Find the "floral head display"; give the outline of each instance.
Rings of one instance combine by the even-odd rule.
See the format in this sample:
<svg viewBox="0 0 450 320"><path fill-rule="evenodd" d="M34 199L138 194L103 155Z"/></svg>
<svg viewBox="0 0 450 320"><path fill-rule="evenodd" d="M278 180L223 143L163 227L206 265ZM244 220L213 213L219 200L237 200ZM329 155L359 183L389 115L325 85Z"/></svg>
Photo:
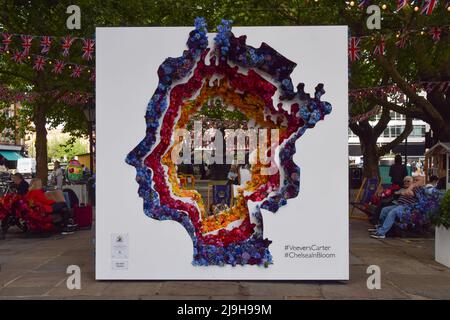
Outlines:
<svg viewBox="0 0 450 320"><path fill-rule="evenodd" d="M146 133L144 139L127 155L126 162L136 168L139 196L144 199L144 213L153 219L178 221L186 230L193 241L193 264L198 266L219 265L255 265L267 267L273 263L269 247L271 240L264 238L261 208L274 213L290 199L298 196L300 183L300 169L293 161L296 140L332 111L331 104L319 100L324 93L323 84L318 84L313 97L304 92L304 83L298 84L295 91L290 75L297 65L263 42L258 49L246 44L246 35L236 38L231 31L231 21L223 20L214 39L214 47L209 49L206 24L203 18L196 18L194 30L190 32L186 50L177 58L167 58L158 69L159 84L146 109ZM257 161L251 165L251 180L239 189L232 206L215 215L206 216L204 200L196 190L189 190L180 186L176 165L170 155L179 142L173 138L173 132L177 129L185 128L190 118L211 98L218 98L242 113L254 123L254 128L277 129L277 141L270 141L269 146L277 145L276 149L269 147L265 153L275 158L277 170L271 174L262 174L263 170L272 165Z"/></svg>

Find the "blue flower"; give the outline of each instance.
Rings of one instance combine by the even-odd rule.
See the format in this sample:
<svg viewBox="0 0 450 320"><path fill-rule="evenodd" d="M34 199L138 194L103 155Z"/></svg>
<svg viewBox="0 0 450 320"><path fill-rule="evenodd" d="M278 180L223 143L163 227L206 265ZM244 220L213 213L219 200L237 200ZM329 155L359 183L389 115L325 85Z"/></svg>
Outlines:
<svg viewBox="0 0 450 320"><path fill-rule="evenodd" d="M310 113L309 109L305 106L302 106L299 111L300 113L300 117L306 121L308 121L309 117L310 117Z"/></svg>
<svg viewBox="0 0 450 320"><path fill-rule="evenodd" d="M332 109L332 107L330 103L326 102L323 103L324 109L324 113L327 115L331 113Z"/></svg>
<svg viewBox="0 0 450 320"><path fill-rule="evenodd" d="M207 29L207 25L205 19L206 18L201 17L197 17L194 22L195 28L195 29L200 30L204 32L207 32L206 27Z"/></svg>
<svg viewBox="0 0 450 320"><path fill-rule="evenodd" d="M320 111L316 110L314 110L311 114L309 119L307 124L314 125L321 119L321 115Z"/></svg>

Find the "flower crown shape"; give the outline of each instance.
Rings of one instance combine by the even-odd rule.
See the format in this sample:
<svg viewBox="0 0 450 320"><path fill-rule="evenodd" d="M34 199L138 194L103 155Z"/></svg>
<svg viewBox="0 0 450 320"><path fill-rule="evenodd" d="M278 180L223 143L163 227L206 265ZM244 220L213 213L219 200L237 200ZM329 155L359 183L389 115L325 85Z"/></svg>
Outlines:
<svg viewBox="0 0 450 320"><path fill-rule="evenodd" d="M177 58L167 58L158 69L159 84L146 109L146 133L144 139L126 156L126 163L136 168L136 180L139 185L138 193L144 202L144 213L155 220L171 220L179 222L187 231L193 242L193 265L201 266L216 265L255 265L267 267L273 263L269 247L271 241L263 236L262 208L274 213L290 199L298 196L300 185L300 169L292 159L296 151L295 143L306 131L332 111L331 104L319 100L325 92L322 84L318 84L313 98L305 92L303 83L298 84L295 92L290 75L297 65L263 42L258 49L246 44L246 35L236 38L231 31L231 21L225 20L218 26L213 49L208 48L207 27L204 18L195 18L195 29L190 32L186 50ZM202 199L198 191L182 189L179 185L175 164L171 161L170 153L176 144L172 138L173 130L185 127L190 116L197 112L208 99L218 97L243 113L260 127L278 129L280 142L277 154L279 169L274 175L261 175L264 165L257 163L251 166L252 179L238 191L234 206L217 215L206 217ZM278 92L280 102L274 107L274 96ZM290 106L290 112L286 111L282 106ZM205 60L210 52L209 65ZM275 152L269 148L268 153ZM242 69L248 70L243 74Z"/></svg>

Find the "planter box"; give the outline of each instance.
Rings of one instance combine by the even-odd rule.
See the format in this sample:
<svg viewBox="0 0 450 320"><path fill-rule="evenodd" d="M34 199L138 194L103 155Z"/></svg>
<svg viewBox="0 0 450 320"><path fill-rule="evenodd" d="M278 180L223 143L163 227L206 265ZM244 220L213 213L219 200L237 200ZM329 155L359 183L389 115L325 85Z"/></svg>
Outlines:
<svg viewBox="0 0 450 320"><path fill-rule="evenodd" d="M444 227L440 226L441 227L436 227L435 238L435 260L440 263L450 268L450 229L445 229Z"/></svg>

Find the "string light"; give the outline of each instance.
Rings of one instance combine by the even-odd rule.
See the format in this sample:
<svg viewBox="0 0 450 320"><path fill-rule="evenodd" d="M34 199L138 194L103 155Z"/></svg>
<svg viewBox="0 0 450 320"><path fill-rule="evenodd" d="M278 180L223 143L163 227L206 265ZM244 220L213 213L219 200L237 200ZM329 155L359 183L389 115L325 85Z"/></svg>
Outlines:
<svg viewBox="0 0 450 320"><path fill-rule="evenodd" d="M358 10L365 10L366 5L363 3L366 1L361 1L361 5L357 5L359 3L353 0L351 1L345 1L346 6L347 5L346 9L350 9L356 6L357 11ZM391 5L384 3L379 3L378 7L383 10L387 11L389 11L384 14L391 14L396 15L402 10L392 9L391 11ZM417 1L408 1L415 12L420 12L421 8L421 4L416 4L419 2ZM449 12L450 12L450 5L446 4L443 9ZM319 0L315 0L316 4ZM383 16L381 19L383 20Z"/></svg>

